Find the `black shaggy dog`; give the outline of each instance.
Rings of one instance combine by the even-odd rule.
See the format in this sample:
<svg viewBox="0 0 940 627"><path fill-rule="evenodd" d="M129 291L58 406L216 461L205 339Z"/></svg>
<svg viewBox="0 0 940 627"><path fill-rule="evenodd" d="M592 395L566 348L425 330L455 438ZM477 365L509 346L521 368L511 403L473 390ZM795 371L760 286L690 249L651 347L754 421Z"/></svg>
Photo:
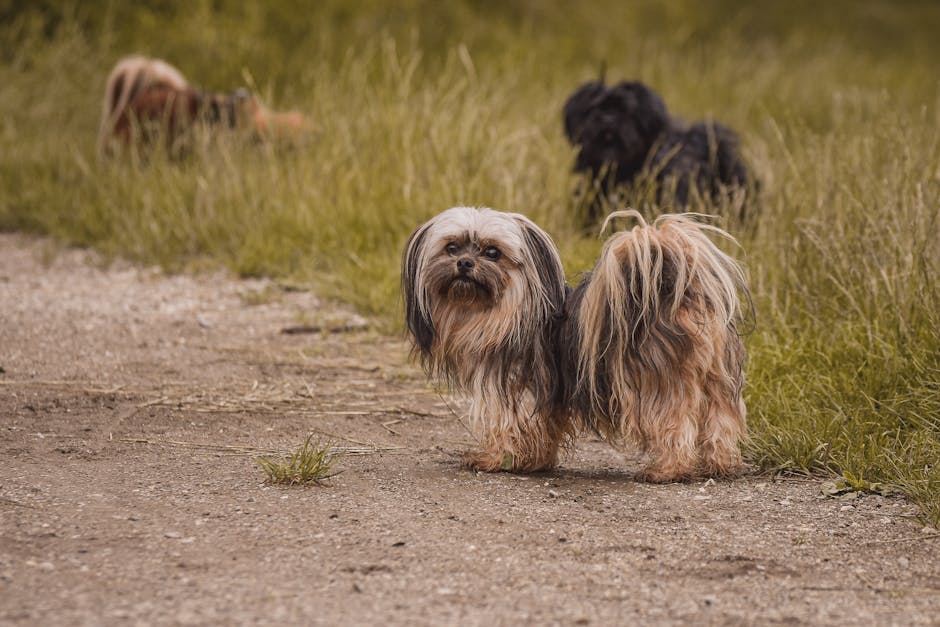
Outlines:
<svg viewBox="0 0 940 627"><path fill-rule="evenodd" d="M712 121L698 122L689 126L669 114L663 101L655 92L641 82L627 81L607 88L602 80L584 83L566 101L563 112L565 132L570 142L579 149L574 170L588 174L595 191L594 201L590 206L590 221L596 220L604 209L603 204L620 185L630 185L639 174L646 172L657 182L659 204L686 206L694 189L704 196L716 199L726 190L733 187L747 188L748 174L739 154L737 136L731 129Z"/></svg>

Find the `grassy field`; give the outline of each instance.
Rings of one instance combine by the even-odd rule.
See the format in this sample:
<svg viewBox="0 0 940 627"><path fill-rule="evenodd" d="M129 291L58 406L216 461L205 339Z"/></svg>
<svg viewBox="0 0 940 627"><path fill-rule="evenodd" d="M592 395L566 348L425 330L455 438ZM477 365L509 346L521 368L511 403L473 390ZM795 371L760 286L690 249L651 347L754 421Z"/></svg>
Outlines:
<svg viewBox="0 0 940 627"><path fill-rule="evenodd" d="M391 331L401 329L397 262L406 237L418 223L454 204L479 204L528 214L555 236L572 277L592 264L600 242L581 233L570 166L573 154L562 135L559 110L567 94L606 64L609 79L640 78L659 91L674 113L690 119L713 116L740 131L748 160L762 182L761 206L756 224L724 223L740 239L758 314L749 342L750 459L764 469L835 476L856 490L899 489L920 504L926 521L940 523L940 161L939 5L928 2L746 2L694 0L580 3L531 1L397 2L323 0L313 10L274 0L249 9L236 2L164 2L145 8L118 2L64 8L55 2L0 3L0 228L38 232L177 271L223 265L243 275L270 275L308 283L375 316ZM232 138L202 142L185 163L169 163L157 154L146 162L96 163L93 149L105 77L117 58L132 51L163 57L182 69L193 84L224 91L248 83L275 107L301 109L319 128L310 142L291 151L244 144Z"/></svg>

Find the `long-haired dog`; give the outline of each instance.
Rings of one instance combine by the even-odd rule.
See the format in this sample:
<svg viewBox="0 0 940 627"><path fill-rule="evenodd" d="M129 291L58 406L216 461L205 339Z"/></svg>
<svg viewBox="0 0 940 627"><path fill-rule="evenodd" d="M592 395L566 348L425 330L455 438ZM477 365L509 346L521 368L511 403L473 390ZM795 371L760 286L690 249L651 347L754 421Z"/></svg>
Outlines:
<svg viewBox="0 0 940 627"><path fill-rule="evenodd" d="M116 145L147 145L157 136L162 136L171 149L179 138L196 124L234 129L247 129L258 139L298 139L309 130L309 124L302 114L294 111L278 112L269 109L247 90L242 88L228 94L216 94L192 87L178 70L164 61L140 56L132 56L120 60L110 74L106 86L98 137L98 153L101 158L111 155Z"/></svg>
<svg viewBox="0 0 940 627"><path fill-rule="evenodd" d="M735 474L743 467L739 444L746 435L745 408L742 398L744 350L738 331L742 313L740 297L747 289L744 273L734 259L720 250L707 235L730 236L713 226L696 222L693 215L665 215L648 225L636 211L616 212L608 218L631 217L640 223L631 230L616 233L607 240L593 270L573 289L566 284L560 257L550 236L524 216L481 208L456 207L445 211L418 228L409 239L402 261L402 288L413 351L431 375L471 398L471 424L480 446L466 455L467 464L479 470L537 471L552 468L580 430L590 428L618 448L633 443L654 457L641 478L656 482Z"/></svg>
<svg viewBox="0 0 940 627"><path fill-rule="evenodd" d="M655 179L658 203L686 207L694 191L714 200L733 188L747 189L749 181L748 173L740 155L738 137L732 130L717 122L703 121L688 125L670 115L661 97L641 82L627 81L609 87L601 80L584 83L567 99L563 111L564 130L570 143L578 148L574 170L586 174L595 200L589 205L590 219L597 219L605 200L622 185L630 185L643 172Z"/></svg>

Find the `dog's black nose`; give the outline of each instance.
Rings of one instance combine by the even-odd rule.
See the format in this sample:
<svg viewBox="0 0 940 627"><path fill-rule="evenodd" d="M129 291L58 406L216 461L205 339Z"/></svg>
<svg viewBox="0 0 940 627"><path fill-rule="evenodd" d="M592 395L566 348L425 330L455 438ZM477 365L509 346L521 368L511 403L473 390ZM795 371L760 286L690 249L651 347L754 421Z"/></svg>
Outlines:
<svg viewBox="0 0 940 627"><path fill-rule="evenodd" d="M466 274L475 266L475 262L471 258L467 257L462 258L458 259L457 264L458 271L462 274Z"/></svg>

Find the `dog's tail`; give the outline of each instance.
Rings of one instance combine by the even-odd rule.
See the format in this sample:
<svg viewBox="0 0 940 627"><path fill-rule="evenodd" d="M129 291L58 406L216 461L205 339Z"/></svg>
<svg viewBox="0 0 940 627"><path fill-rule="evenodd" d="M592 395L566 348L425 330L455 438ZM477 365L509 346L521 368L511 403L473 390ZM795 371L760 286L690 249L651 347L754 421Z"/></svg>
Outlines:
<svg viewBox="0 0 940 627"><path fill-rule="evenodd" d="M142 90L150 87L159 86L182 90L188 87L187 81L177 69L162 60L148 58L141 56L130 56L120 60L111 72L107 81L98 136L97 147L99 158L108 156L110 140L116 124L136 95Z"/></svg>
<svg viewBox="0 0 940 627"><path fill-rule="evenodd" d="M302 113L295 111L280 112L271 109L259 103L252 114L252 123L254 131L260 139L281 142L297 142L312 132L314 127Z"/></svg>
<svg viewBox="0 0 940 627"><path fill-rule="evenodd" d="M577 313L580 323L578 389L587 393L592 413L614 418L637 412L640 408L619 406L626 402L656 402L664 399L642 398L641 389L663 389L658 382L649 387L642 379L672 381L669 385L678 384L696 357L704 340L711 341L710 349L729 354L716 356L730 384L740 393L742 354L738 355L737 325L742 315L742 294L750 303L745 275L740 265L709 238L709 233L733 241L732 236L719 228L696 220L705 216L694 214L666 214L648 224L638 212L631 210L611 213L604 227L614 218L634 218L640 223L631 230L617 233L607 240L591 275ZM712 364L701 364L701 372L712 370Z"/></svg>

